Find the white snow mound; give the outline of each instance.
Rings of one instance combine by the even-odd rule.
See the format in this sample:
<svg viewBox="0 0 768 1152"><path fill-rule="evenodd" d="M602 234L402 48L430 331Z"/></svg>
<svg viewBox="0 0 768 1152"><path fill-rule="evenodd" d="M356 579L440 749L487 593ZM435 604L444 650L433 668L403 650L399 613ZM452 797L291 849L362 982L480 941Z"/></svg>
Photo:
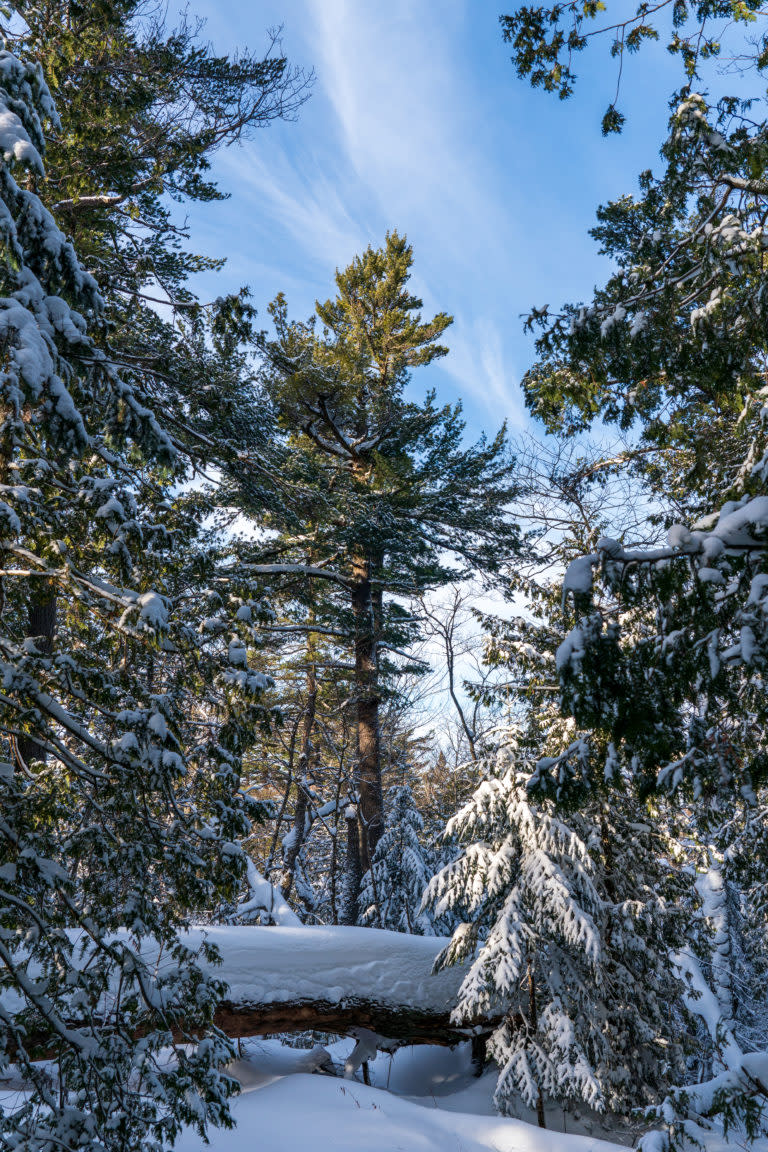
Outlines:
<svg viewBox="0 0 768 1152"><path fill-rule="evenodd" d="M341 1004L361 998L392 1006L407 1004L438 1011L454 1004L465 970L459 966L432 975L433 963L447 942L444 938L415 936L378 929L334 926L269 927L261 926L212 926L190 932L184 942L192 948L204 937L219 950L223 963L214 972L229 985L229 998L241 1005L310 1000Z"/></svg>
<svg viewBox="0 0 768 1152"><path fill-rule="evenodd" d="M300 1152L305 1149L314 1152L618 1152L619 1146L592 1138L535 1128L523 1121L447 1111L426 1107L361 1084L316 1075L300 1074L285 1077L236 1100L233 1107L238 1126L232 1131L210 1131L211 1152ZM187 1129L176 1144L177 1152L203 1152L207 1145Z"/></svg>

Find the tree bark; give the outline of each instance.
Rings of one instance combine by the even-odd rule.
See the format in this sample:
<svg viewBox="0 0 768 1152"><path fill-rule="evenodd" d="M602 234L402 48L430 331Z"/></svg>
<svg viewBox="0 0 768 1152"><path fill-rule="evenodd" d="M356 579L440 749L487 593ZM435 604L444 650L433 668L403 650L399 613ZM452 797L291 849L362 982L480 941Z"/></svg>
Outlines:
<svg viewBox="0 0 768 1152"><path fill-rule="evenodd" d="M382 788L379 721L378 662L376 649L377 631L376 599L380 615L382 596L373 594L370 576L371 566L368 561L358 560L354 566L355 583L352 590L352 608L355 620L355 669L358 754L355 777L355 786L358 797L358 811L361 866L363 873L370 868L373 853L383 831L383 799Z"/></svg>
<svg viewBox="0 0 768 1152"><path fill-rule="evenodd" d="M214 1023L232 1039L286 1032L320 1031L344 1035L353 1034L355 1029L364 1028L391 1042L392 1046L424 1044L450 1046L489 1035L500 1022L500 1017L482 1017L466 1022L460 1027L452 1023L450 1009L432 1010L405 1005L386 1005L371 1001L346 1000L341 1004L322 1001L298 1001L249 1005L231 1001L221 1002L214 1016ZM25 1043L28 1051L34 1050L37 1057L55 1052L50 1033L40 1032L28 1035ZM71 1027L82 1027L83 1022L69 1021ZM181 1028L174 1038L181 1039Z"/></svg>
<svg viewBox="0 0 768 1152"><path fill-rule="evenodd" d="M471 1048L471 1060L474 1077L479 1078L483 1073L487 1057L488 1032L482 1032L472 1037Z"/></svg>
<svg viewBox="0 0 768 1152"><path fill-rule="evenodd" d="M358 904L362 875L359 821L356 807L354 812L346 816L347 833L346 854L343 889L339 914L339 924L344 925L356 925L358 918Z"/></svg>
<svg viewBox="0 0 768 1152"><path fill-rule="evenodd" d="M307 699L304 714L301 751L296 782L297 794L292 827L288 848L283 852L283 864L280 886L285 898L289 896L294 881L296 862L307 835L310 803L308 774L312 757L312 737L315 720L317 697L317 683L314 665L310 663L307 672Z"/></svg>
<svg viewBox="0 0 768 1152"><path fill-rule="evenodd" d="M45 655L50 655L53 651L57 614L57 590L53 583L45 580L40 588L35 589L28 604L28 615L27 636L35 641L38 651ZM16 740L16 754L23 767L30 765L34 760L45 762L47 758L47 750L31 736L22 736Z"/></svg>
<svg viewBox="0 0 768 1152"><path fill-rule="evenodd" d="M528 967L528 980L529 1002L528 1024L531 1034L535 1035L538 1026L536 992L535 976L533 963L529 960ZM537 1121L540 1128L546 1129L546 1120L542 1093L539 1085L537 1099Z"/></svg>
<svg viewBox="0 0 768 1152"><path fill-rule="evenodd" d="M333 816L334 821L332 835L330 870L330 899L332 914L332 923L336 926L339 922L339 913L337 897L337 879L339 872L339 830L341 823L340 810L341 792L343 780L341 763L340 762L336 779L334 800L335 804Z"/></svg>

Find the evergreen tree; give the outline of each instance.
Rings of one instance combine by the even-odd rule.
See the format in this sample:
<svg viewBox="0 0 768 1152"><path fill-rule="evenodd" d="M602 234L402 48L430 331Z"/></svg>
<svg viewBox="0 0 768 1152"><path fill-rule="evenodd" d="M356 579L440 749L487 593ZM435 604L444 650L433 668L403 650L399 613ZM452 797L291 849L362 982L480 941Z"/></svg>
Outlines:
<svg viewBox="0 0 768 1152"><path fill-rule="evenodd" d="M610 529L569 569L565 587L577 621L559 654L564 707L580 728L603 733L645 787L686 784L691 794L712 796L721 789L756 789L766 774L764 667L768 651L763 623L767 565L766 447L764 421L765 301L764 237L766 126L763 103L734 92L713 106L697 91L707 60L721 51L706 22L715 16L751 21L755 6L722 4L675 8L669 45L684 61L687 83L674 97L661 174L642 173L639 197L625 196L599 210L595 236L617 269L589 304L569 305L556 315L540 309L529 321L543 328L536 346L541 357L524 382L529 404L550 430L572 434L601 419L634 434L621 457L604 467L630 469L649 486L656 521L668 529L667 546L649 550L629 545ZM521 9L504 21L521 73L567 96L572 82L562 53L586 48L594 9ZM640 10L620 26L617 53L639 47L661 17ZM749 58L760 72L768 61L759 46ZM598 779L605 766L596 760L589 772Z"/></svg>
<svg viewBox="0 0 768 1152"><path fill-rule="evenodd" d="M229 1123L227 1099L235 1086L221 1070L232 1048L211 1022L222 987L205 966L212 950L189 951L182 932L191 914L231 892L245 860L237 845L260 806L248 802L239 789L240 758L265 714L259 698L266 679L248 665L247 650L261 610L246 580L200 597L200 585L218 579L207 546L183 506L175 508L170 487L184 470L170 437L90 336L105 318L96 285L32 187L43 179L44 125L59 126L40 67L0 52L0 100L3 128L0 184L2 247L0 402L0 587L2 591L0 737L1 1011L0 1065L15 1064L32 1089L3 1107L0 1130L7 1148L160 1149L185 1124ZM214 600L220 613L215 628L206 615Z"/></svg>
<svg viewBox="0 0 768 1152"><path fill-rule="evenodd" d="M667 52L679 58L683 75L690 83L699 80L703 66L720 56L724 43L736 33L749 31L761 12L757 0L708 0L693 5L683 0L662 0L651 9L641 2L633 12L617 12L618 20L602 25L605 5L595 0L582 4L571 2L552 5L522 5L509 14L499 16L504 40L513 46L513 59L518 75L529 79L532 86L556 93L560 99L567 99L573 92L577 77L573 69L575 57L601 38L609 41L615 93L602 119L603 135L621 131L626 118L618 107L623 69L628 56L636 54L646 42L665 38ZM766 66L765 43L756 39L739 45L759 69Z"/></svg>
<svg viewBox="0 0 768 1152"><path fill-rule="evenodd" d="M625 196L599 210L595 236L617 269L589 303L533 312L528 323L541 328L537 362L525 378L527 401L549 430L572 436L602 419L619 427L627 441L620 455L603 460L591 477L621 473L640 478L653 504L648 529L633 540L610 528L591 540L565 573L563 607L576 623L557 649L554 665L561 705L573 737L537 762L530 784L589 810L609 782L620 781L646 795L663 786L675 791L679 811L690 816L691 838L718 843L728 864L738 856L731 813L758 812L766 773L764 664L768 653L763 625L766 582L766 444L763 424L765 337L764 213L766 124L763 100L736 90L713 106L703 95L705 65L722 50L712 19L738 23L761 18L754 5L706 4L696 7L663 4L652 11L644 5L611 27L612 55L619 58L659 35L665 9L672 19L668 47L684 61L685 84L671 99L672 116L660 174L642 173L639 197ZM715 1053L730 1047L729 1072L712 1083L673 1092L658 1115L697 1139L701 1117L720 1110L747 1115L747 1133L754 1133L753 1081L735 1042L737 972L750 985L762 962L740 931L738 918L749 905L748 888L739 894L724 873L707 897L700 922L716 929L706 968L715 992L717 1025L709 1031ZM520 74L567 97L574 81L570 56L601 34L598 5L521 8L502 20ZM760 74L768 62L761 38L738 47ZM619 130L623 119L614 100L604 120L604 131ZM668 530L666 545L647 547L659 524ZM743 1040L756 1021L738 1021Z"/></svg>
<svg viewBox="0 0 768 1152"><path fill-rule="evenodd" d="M270 446L268 413L261 401L251 358L242 346L251 340L254 312L246 290L201 304L189 284L193 274L221 267L223 260L188 251L189 229L174 207L181 203L206 203L227 198L209 175L214 152L246 138L275 119L292 119L310 91L311 76L287 63L274 33L263 54L245 51L233 58L217 54L201 37L202 22L183 18L170 28L158 9L144 0L45 0L40 4L20 0L14 6L18 19L8 33L26 57L40 62L51 85L61 124L48 141L45 175L38 188L62 230L74 240L83 264L97 279L109 323L91 335L146 404L156 412L195 465L236 460L243 454L249 459L253 504L268 500L273 486L265 477Z"/></svg>
<svg viewBox="0 0 768 1152"><path fill-rule="evenodd" d="M602 683L586 678L570 691L580 692L585 714L591 688L610 722L581 728L561 714L562 692L557 677L571 642L562 643L562 630L570 598L563 602L559 580L541 577L535 570L517 575L510 592L526 598L526 612L507 621L484 619L489 638L487 660L499 670L495 695L511 694L511 708L526 715L527 736L546 756L537 755L529 783L564 801L576 802L581 815L598 823L604 860L619 861L645 848L636 831L651 824L663 829L673 813L684 855L677 854L677 867L699 877L694 891L680 874L674 898L677 942L667 959L693 987L685 999L693 1018L689 1024L676 1013L680 1035L687 1035L685 1077L658 1108L658 1117L671 1125L673 1135L703 1136L693 1112L726 1103L732 1116L744 1111L743 1089L750 1081L737 1073L720 1098L717 1079L700 1091L689 1087L692 1081L709 1081L742 1064L741 1050L763 1045L765 1012L762 986L765 958L764 916L757 911L755 882L764 870L764 855L759 834L761 802L750 804L748 791L734 803L732 785L715 790L702 777L693 804L683 804L679 795L673 808L655 799L651 807L636 792L648 782L642 770L665 729L661 725L642 735L644 702L654 687L652 674L637 681L634 698L617 698L610 681L610 667L605 659L599 670ZM608 517L616 517L615 525L632 534L644 531L635 511L626 509L626 478L607 478L599 454L555 446L520 467L524 515L538 530L539 567L546 572L590 547L611 545L601 534ZM634 723L638 755L631 763L621 742L613 739L622 721ZM622 619L641 636L653 636L653 617L638 610L636 620ZM566 586L579 597L580 559L566 578ZM595 470L605 478L599 487L588 483ZM671 689L660 676L657 699ZM691 1108L685 1101L690 1091L697 1100ZM626 871L641 870L631 861ZM642 969L635 975L641 987Z"/></svg>
<svg viewBox="0 0 768 1152"><path fill-rule="evenodd" d="M355 775L360 869L367 870L384 827L379 716L382 691L396 666L384 653L401 651L415 638L414 616L392 597L415 600L421 592L476 570L490 575L519 548L518 535L507 510L514 485L503 430L491 441L463 448L460 408L437 407L432 392L421 405L404 397L412 368L429 364L447 351L438 341L451 320L445 313L423 322L420 301L407 288L413 254L405 239L392 232L381 249L370 248L337 276L338 296L316 307L321 332L314 322L290 322L282 296L271 306L277 337L264 345L269 367L268 388L286 438L288 453L283 475L303 496L296 507L269 521L280 534L253 570L297 580L327 581L329 617L318 611L312 627L341 630L353 655L358 756ZM358 869L354 848L348 857L351 873ZM354 846L355 834L348 830L348 843Z"/></svg>
<svg viewBox="0 0 768 1152"><path fill-rule="evenodd" d="M458 837L462 853L433 879L426 895L437 917L452 911L464 917L443 956L443 963L468 962L454 1017L458 1022L502 1010L505 1020L492 1037L490 1049L500 1069L495 1100L501 1111L514 1112L516 1097L536 1109L540 1126L545 1126L545 1100L581 1100L596 1109L620 1112L655 1101L684 1071L680 1041L683 983L670 971L669 950L681 937L680 913L672 905L686 884L669 859L670 845L652 822L640 823L635 807L614 795L609 803L595 803L566 819L556 814L551 801L536 799L527 789L532 767L521 754L515 732L499 733L496 752L486 763L486 775L467 804L448 824L447 834Z"/></svg>
<svg viewBox="0 0 768 1152"><path fill-rule="evenodd" d="M414 803L410 788L406 785L397 785L389 790L386 799L386 823L384 832L373 853L372 867L363 876L359 900L361 909L360 922L382 928L419 935L435 935L434 923L427 910L422 908L422 897L432 875L429 859L422 842L424 822Z"/></svg>
<svg viewBox="0 0 768 1152"><path fill-rule="evenodd" d="M765 980L768 965L765 870L766 854L764 809L765 795L763 790L757 797L757 804L723 805L721 811L712 813L709 826L707 859L697 882L703 913L711 927L709 950L711 954L707 973L720 1007L722 1032L730 1034L743 1052L768 1048L768 997Z"/></svg>

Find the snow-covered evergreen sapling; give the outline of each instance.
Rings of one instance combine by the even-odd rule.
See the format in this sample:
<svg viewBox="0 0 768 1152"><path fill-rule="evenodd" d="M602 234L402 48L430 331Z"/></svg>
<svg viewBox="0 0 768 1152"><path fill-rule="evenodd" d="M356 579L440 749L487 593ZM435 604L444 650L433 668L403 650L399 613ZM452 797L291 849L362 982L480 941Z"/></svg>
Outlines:
<svg viewBox="0 0 768 1152"><path fill-rule="evenodd" d="M426 896L437 917L451 910L465 916L441 960L446 964L462 960L470 964L453 1017L458 1022L504 1012L504 1021L493 1035L489 1050L501 1069L495 1099L500 1111L513 1112L517 1098L536 1110L543 1126L545 1100L580 1100L597 1109L622 1110L657 1099L671 1077L684 1072L678 1040L682 984L671 971L668 949L676 934L663 889L678 879L662 856L661 836L653 826L629 821L617 797L612 806L596 801L590 812L573 814L568 823L556 813L552 802L529 794L530 765L520 755L515 733L500 733L494 759L486 763L487 775L463 809L448 823L447 832L463 844L461 855L432 880Z"/></svg>
<svg viewBox="0 0 768 1152"><path fill-rule="evenodd" d="M435 935L434 920L428 909L422 906L423 895L432 875L428 851L422 841L424 822L415 805L411 790L407 785L397 785L388 790L385 806L387 816L385 830L374 852L372 867L363 877L360 896L360 923L402 932L423 935Z"/></svg>

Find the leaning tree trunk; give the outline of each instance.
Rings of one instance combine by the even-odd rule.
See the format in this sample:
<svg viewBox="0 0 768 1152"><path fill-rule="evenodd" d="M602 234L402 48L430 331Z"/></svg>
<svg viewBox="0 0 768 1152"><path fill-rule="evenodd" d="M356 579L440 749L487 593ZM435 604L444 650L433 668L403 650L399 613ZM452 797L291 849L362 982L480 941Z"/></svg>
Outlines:
<svg viewBox="0 0 768 1152"><path fill-rule="evenodd" d="M40 654L50 655L53 651L57 614L57 590L52 581L45 580L40 587L33 589L28 605L27 637L33 639ZM31 736L21 736L16 739L16 753L22 767L26 767L33 761L46 761L47 750Z"/></svg>

